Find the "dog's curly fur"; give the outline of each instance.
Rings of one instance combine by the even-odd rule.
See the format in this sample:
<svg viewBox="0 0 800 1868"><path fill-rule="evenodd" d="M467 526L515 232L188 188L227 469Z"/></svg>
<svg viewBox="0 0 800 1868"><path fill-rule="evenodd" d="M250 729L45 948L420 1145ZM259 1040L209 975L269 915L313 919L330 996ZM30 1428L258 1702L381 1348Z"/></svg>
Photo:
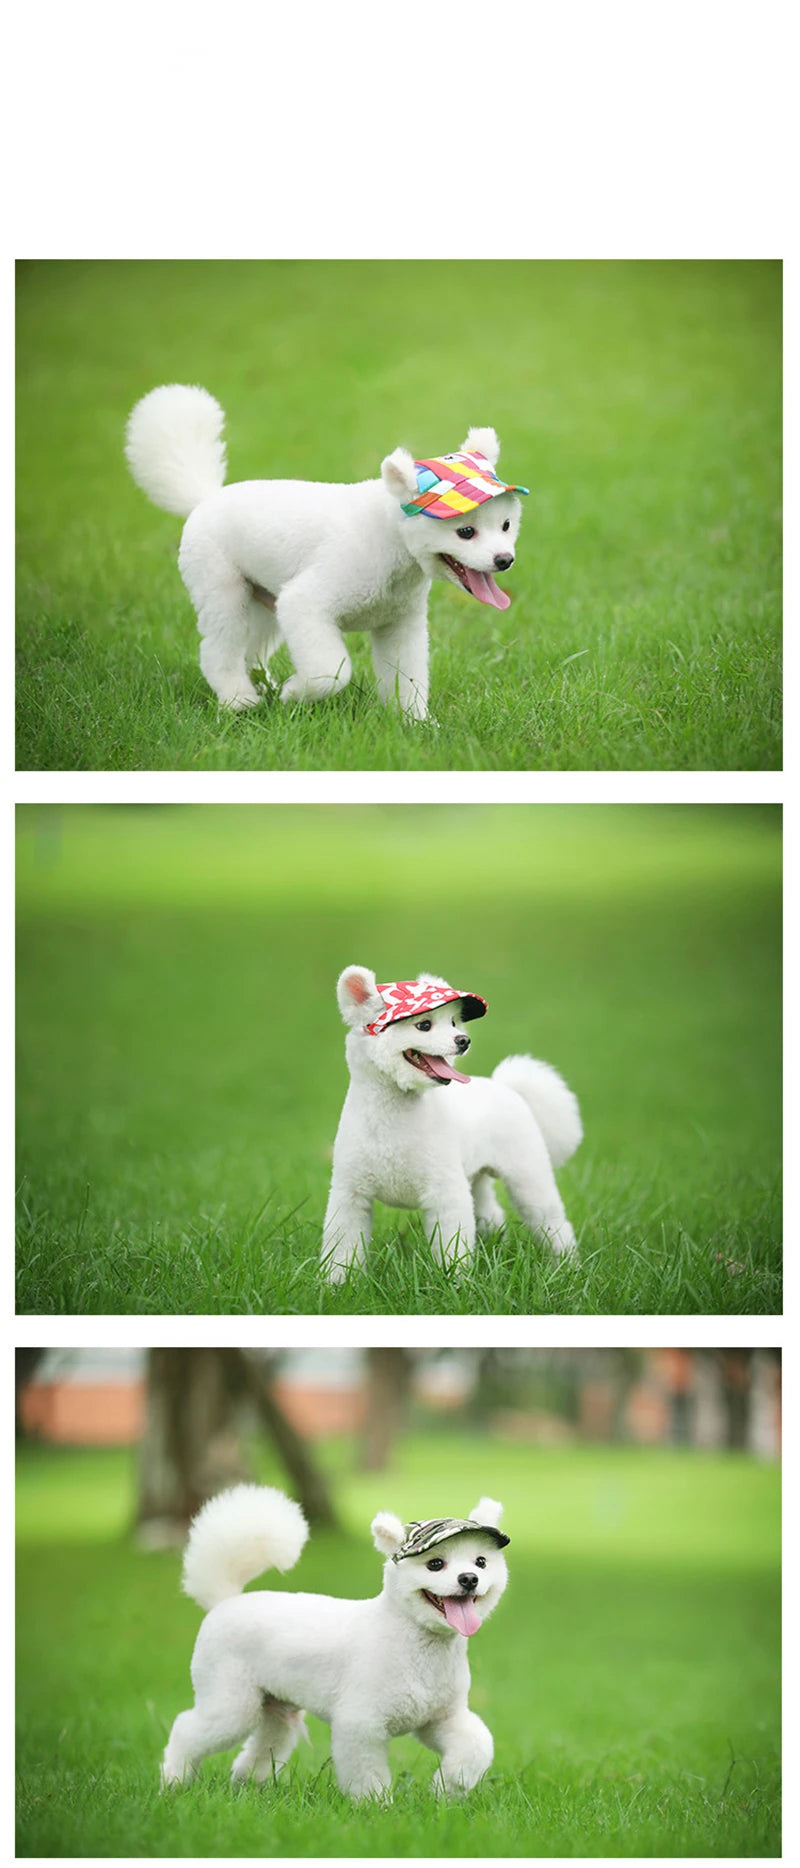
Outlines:
<svg viewBox="0 0 800 1868"><path fill-rule="evenodd" d="M280 689L283 701L316 701L345 687L352 671L343 631L368 632L380 698L419 720L428 717L428 597L433 578L445 579L497 608L509 602L492 575L512 566L522 504L513 492L502 493L467 514L443 520L401 510L418 490L413 457L401 446L383 460L380 478L351 484L262 479L225 485L224 414L218 403L202 387L174 384L153 389L132 409L125 451L134 480L156 505L187 518L179 551L179 568L197 613L201 668L221 704L236 711L254 706L263 698L250 676L260 668L269 686L268 660L284 641L296 670ZM463 445L496 465L500 445L492 428L472 428Z"/></svg>
<svg viewBox="0 0 800 1868"><path fill-rule="evenodd" d="M307 1709L330 1724L333 1761L340 1788L354 1798L387 1796L392 1782L387 1753L390 1738L411 1732L440 1756L434 1791L460 1794L473 1788L491 1763L494 1748L489 1730L468 1707L469 1677L466 1635L477 1631L498 1602L507 1582L506 1560L485 1527L498 1525L502 1507L484 1497L469 1515L476 1529L455 1534L421 1554L399 1557L407 1529L393 1513L381 1512L372 1523L373 1541L386 1559L381 1594L366 1600L344 1600L322 1595L242 1591L245 1583L269 1567L291 1568L298 1560L309 1532L301 1510L291 1499L271 1488L243 1485L214 1497L199 1513L191 1528L184 1564L184 1589L210 1611L201 1626L192 1661L195 1706L177 1715L163 1756L162 1784L184 1783L204 1756L241 1743L232 1776L264 1782L283 1767L305 1731L303 1712Z"/></svg>
<svg viewBox="0 0 800 1868"><path fill-rule="evenodd" d="M364 1029L386 1010L372 970L352 965L341 974L337 987L338 1008L350 1028L346 1042L350 1082L335 1142L332 1179L323 1236L323 1262L330 1281L342 1281L351 1265L363 1263L371 1234L374 1200L400 1207L422 1208L434 1249L444 1261L465 1264L472 1254L477 1229L488 1234L502 1227L506 1217L495 1193L494 1178L500 1177L527 1226L559 1253L572 1251L576 1242L552 1171L571 1156L583 1136L576 1098L552 1066L525 1056L507 1057L487 1079L439 1080L423 1073L407 1055L421 1052L452 1063L464 1057L470 1044L458 1000L425 1014L424 1020L397 1019L374 1035ZM420 974L419 983L446 984L433 975Z"/></svg>

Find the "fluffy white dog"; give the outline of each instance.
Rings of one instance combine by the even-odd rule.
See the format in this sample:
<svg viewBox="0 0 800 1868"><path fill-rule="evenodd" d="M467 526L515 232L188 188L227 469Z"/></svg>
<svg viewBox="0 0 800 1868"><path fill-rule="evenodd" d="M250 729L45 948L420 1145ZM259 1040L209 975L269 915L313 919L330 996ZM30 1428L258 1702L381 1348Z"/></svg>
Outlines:
<svg viewBox="0 0 800 1868"><path fill-rule="evenodd" d="M391 1513L379 1513L371 1527L376 1548L386 1557L381 1594L366 1600L344 1600L322 1595L240 1591L265 1568L289 1569L297 1562L309 1532L300 1506L275 1489L241 1485L210 1500L192 1524L184 1562L183 1587L208 1613L199 1632L191 1667L196 1705L176 1717L161 1767L163 1784L183 1783L203 1757L245 1741L233 1765L232 1777L265 1781L284 1765L304 1732L304 1709L330 1724L333 1761L340 1789L356 1798L387 1795L391 1782L387 1753L389 1739L411 1732L441 1757L433 1782L436 1792L462 1793L476 1785L492 1761L493 1743L485 1724L467 1707L470 1679L465 1638L477 1632L505 1589L508 1571L501 1550L510 1540L497 1528L503 1507L484 1497L466 1520L435 1520L405 1525Z"/></svg>
<svg viewBox="0 0 800 1868"><path fill-rule="evenodd" d="M434 577L455 583L482 602L503 610L510 602L493 577L513 565L524 488L507 486L495 473L500 446L493 428L471 428L460 453L418 462L401 446L383 460L380 479L351 484L259 480L225 485L224 412L201 387L169 385L154 389L135 406L128 423L126 454L135 481L156 505L187 518L179 553L179 568L197 613L201 668L221 704L236 711L256 705L262 697L250 676L256 667L265 671L278 644L285 642L296 671L280 689L283 701L315 701L346 686L352 671L342 631L368 631L380 697L421 720L428 714L428 595Z"/></svg>
<svg viewBox="0 0 800 1868"><path fill-rule="evenodd" d="M371 1232L374 1200L398 1207L422 1208L435 1253L447 1264L469 1260L477 1232L499 1231L506 1218L493 1188L495 1175L504 1182L517 1210L533 1232L560 1254L574 1249L575 1239L552 1172L572 1155L583 1137L577 1098L551 1066L526 1056L507 1057L488 1078L470 1078L454 1067L471 1045L464 1022L484 1015L487 1003L475 994L463 994L432 974L379 987L370 969L350 965L338 979L337 998L343 1020L351 1027L345 1044L350 1082L334 1146L333 1172L323 1236L322 1261L330 1281L341 1282L351 1265L363 1263Z"/></svg>

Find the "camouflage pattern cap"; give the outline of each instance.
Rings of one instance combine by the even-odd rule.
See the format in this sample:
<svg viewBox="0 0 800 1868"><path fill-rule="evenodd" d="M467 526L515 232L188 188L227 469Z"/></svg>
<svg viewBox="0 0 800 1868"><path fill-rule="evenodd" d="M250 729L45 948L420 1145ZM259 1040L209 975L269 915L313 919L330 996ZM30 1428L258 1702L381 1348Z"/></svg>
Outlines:
<svg viewBox="0 0 800 1868"><path fill-rule="evenodd" d="M406 1525L406 1537L402 1545L393 1555L392 1560L398 1562L405 1558L422 1555L429 1549L455 1536L468 1532L479 1532L494 1540L499 1549L509 1545L510 1538L496 1526L480 1525L474 1520L450 1519L442 1520L412 1521Z"/></svg>

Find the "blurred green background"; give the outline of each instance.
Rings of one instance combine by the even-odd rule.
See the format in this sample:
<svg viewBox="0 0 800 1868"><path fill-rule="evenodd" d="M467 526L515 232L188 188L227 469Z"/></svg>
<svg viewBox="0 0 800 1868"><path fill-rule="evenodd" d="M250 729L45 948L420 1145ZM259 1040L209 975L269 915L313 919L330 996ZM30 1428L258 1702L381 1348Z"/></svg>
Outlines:
<svg viewBox="0 0 800 1868"><path fill-rule="evenodd" d="M780 809L771 806L205 806L20 807L18 815L18 976L19 1308L40 1311L422 1310L780 1310ZM379 1215L370 1277L328 1294L315 1269L334 1137L347 1081L335 978L352 961L372 966L381 980L432 970L488 998L490 1015L475 1028L470 1067L486 1075L505 1054L525 1049L556 1064L580 1097L587 1139L559 1178L582 1247L579 1261L556 1267L519 1226L482 1254L479 1277L460 1286L435 1270L415 1219L388 1210Z"/></svg>
<svg viewBox="0 0 800 1868"><path fill-rule="evenodd" d="M756 768L780 766L781 267L775 262L24 262L17 273L19 768L577 768ZM150 507L128 477L121 446L132 404L155 384L178 380L207 386L227 411L230 476L354 480L376 476L382 457L402 441L417 457L458 447L471 424L494 424L502 440L501 469L530 488L507 612L487 612L444 583L432 591L432 710L438 725L412 728L379 707L365 642L354 639L356 680L346 694L313 710L267 706L248 719L223 718L199 672L194 615L176 569L181 522Z"/></svg>
<svg viewBox="0 0 800 1868"><path fill-rule="evenodd" d="M336 1526L314 1529L296 1571L261 1585L355 1596L377 1591L381 1570L368 1530L376 1509L392 1509L404 1518L467 1512L483 1492L502 1500L509 1544L509 1589L488 1625L470 1643L473 1705L493 1730L497 1757L488 1778L466 1805L431 1806L432 1760L411 1737L392 1743L393 1810L353 1808L341 1799L330 1775L328 1730L310 1719L311 1749L302 1746L276 1786L230 1790L227 1757L206 1761L197 1781L173 1799L157 1795L157 1764L173 1717L190 1702L189 1659L201 1614L179 1591L179 1549L148 1548L130 1534L139 1511L147 1450L22 1444L18 1461L18 1584L19 1851L45 1855L628 1856L772 1855L780 1852L780 1473L775 1457L668 1444L660 1423L647 1416L652 1445L593 1442L590 1404L621 1352L572 1350L546 1354L506 1350L503 1380L486 1396L480 1377L469 1398L436 1407L417 1394L380 1470L365 1470L361 1434L323 1432L310 1451L335 1501ZM260 1479L286 1487L285 1468L250 1419L249 1467ZM590 1402L567 1422L557 1389L567 1376ZM629 1350L630 1374L653 1390L652 1352ZM714 1352L699 1352L709 1377Z"/></svg>

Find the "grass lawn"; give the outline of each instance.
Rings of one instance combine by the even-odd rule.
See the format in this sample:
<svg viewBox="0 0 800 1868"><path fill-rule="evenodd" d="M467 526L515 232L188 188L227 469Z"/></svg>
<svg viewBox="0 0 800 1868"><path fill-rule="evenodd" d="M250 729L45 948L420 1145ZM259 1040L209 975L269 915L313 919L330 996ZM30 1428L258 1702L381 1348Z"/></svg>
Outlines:
<svg viewBox="0 0 800 1868"><path fill-rule="evenodd" d="M19 808L18 1108L19 1179L18 1308L23 1312L296 1313L780 1312L780 840L777 808L603 806L208 806ZM475 1028L470 1066L482 1075L510 1052L527 1049L559 1066L580 1097L587 1139L558 1178L581 1245L575 1260L557 1263L513 1223L460 1282L434 1266L417 1216L379 1209L370 1271L329 1292L317 1267L333 1140L347 1081L334 980L349 962L374 965L379 979L406 978L426 966L487 997L490 1015Z"/></svg>
<svg viewBox="0 0 800 1868"><path fill-rule="evenodd" d="M772 262L315 262L23 263L18 302L18 767L42 769L773 769L780 766L781 268ZM507 612L489 611L443 583L432 592L432 725L411 725L380 708L364 642L355 639L355 678L346 693L310 711L272 701L248 717L223 717L199 672L194 616L175 565L181 522L151 508L129 479L122 455L123 427L133 402L158 382L202 382L228 413L230 477L369 478L399 441L419 456L458 448L471 424L494 423L503 441L500 468L530 488Z"/></svg>
<svg viewBox="0 0 800 1868"><path fill-rule="evenodd" d="M367 1527L375 1510L387 1504L405 1518L468 1510L482 1489L503 1497L510 1543L508 1591L492 1619L470 1645L473 1706L491 1727L497 1748L491 1773L466 1805L433 1806L428 1789L433 1759L410 1737L391 1745L395 1797L391 1809L353 1806L341 1797L332 1778L327 1727L310 1719L311 1746L301 1748L277 1786L229 1788L226 1758L207 1761L195 1783L166 1800L157 1794L157 1764L173 1717L190 1699L188 1666L200 1612L178 1593L179 1553L141 1554L125 1536L132 1509L132 1456L23 1449L19 1462L18 1853L24 1856L604 1856L768 1856L780 1853L779 1472L737 1455L600 1448L546 1451L435 1431L404 1441L389 1475L353 1474L346 1446L329 1446L324 1455L337 1475L342 1532L313 1537L293 1575L269 1585L354 1595L374 1594L381 1576ZM261 1477L282 1484L281 1474L265 1465Z"/></svg>

